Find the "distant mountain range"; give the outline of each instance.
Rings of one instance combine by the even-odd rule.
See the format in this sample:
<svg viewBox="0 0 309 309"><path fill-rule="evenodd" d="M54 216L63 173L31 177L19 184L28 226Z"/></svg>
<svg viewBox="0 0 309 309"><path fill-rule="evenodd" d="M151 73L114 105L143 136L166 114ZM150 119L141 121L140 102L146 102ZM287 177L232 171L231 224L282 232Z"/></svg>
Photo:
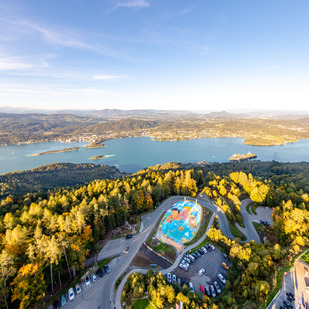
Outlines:
<svg viewBox="0 0 309 309"><path fill-rule="evenodd" d="M102 118L107 120L111 120L127 118L156 119L181 118L185 117L208 118L226 119L249 118L283 119L297 119L309 116L309 111L285 111L275 110L269 111L261 110L255 111L235 112L219 111L217 112L201 111L165 110L145 109L147 110L126 110L114 109L92 110L58 110L36 109L27 108L7 107L0 107L0 113L25 114L66 114L91 117Z"/></svg>

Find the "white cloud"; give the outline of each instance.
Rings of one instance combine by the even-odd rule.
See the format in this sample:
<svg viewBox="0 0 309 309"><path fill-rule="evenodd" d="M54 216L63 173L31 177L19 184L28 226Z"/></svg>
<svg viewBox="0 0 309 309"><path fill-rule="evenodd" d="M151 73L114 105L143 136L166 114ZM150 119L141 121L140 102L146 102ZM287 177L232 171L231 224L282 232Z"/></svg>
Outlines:
<svg viewBox="0 0 309 309"><path fill-rule="evenodd" d="M40 63L31 63L27 62L23 59L18 57L1 57L0 55L0 71L8 70L27 70L32 69L45 68L49 67L49 64L44 60L46 59L42 58L41 59Z"/></svg>
<svg viewBox="0 0 309 309"><path fill-rule="evenodd" d="M114 7L115 8L125 7L130 8L145 8L150 6L149 2L148 2L144 0L128 0L130 1L125 1L117 2Z"/></svg>
<svg viewBox="0 0 309 309"><path fill-rule="evenodd" d="M124 76L106 75L97 75L92 77L94 78L92 79L99 80L112 80L117 79L124 78Z"/></svg>
<svg viewBox="0 0 309 309"><path fill-rule="evenodd" d="M169 19L170 19L181 16L185 15L193 11L192 10L192 9L187 8L185 9L184 9L180 11L173 13L170 14L166 17Z"/></svg>

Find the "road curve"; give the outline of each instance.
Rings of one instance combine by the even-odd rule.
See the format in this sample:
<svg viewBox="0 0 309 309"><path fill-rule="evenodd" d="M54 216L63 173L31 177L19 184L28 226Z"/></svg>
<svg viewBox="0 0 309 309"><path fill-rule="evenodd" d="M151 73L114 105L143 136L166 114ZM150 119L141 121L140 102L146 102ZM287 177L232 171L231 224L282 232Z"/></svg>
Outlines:
<svg viewBox="0 0 309 309"><path fill-rule="evenodd" d="M241 213L246 230L247 237L247 241L253 240L257 243L260 243L260 238L254 226L249 214L246 209L247 205L251 204L253 201L249 198L242 201L241 202Z"/></svg>
<svg viewBox="0 0 309 309"><path fill-rule="evenodd" d="M131 272L124 277L121 282L117 290L115 296L115 291L114 287L117 280L128 268L143 242L146 241L158 220L164 211L171 208L171 204L179 201L184 200L184 196L172 196L166 200L152 212L142 216L141 228L139 233L129 240L121 239L122 243L129 247L128 253L124 254L120 245L118 253L120 255L118 261L115 259L109 264L111 272L98 280L97 282L89 287L85 288L83 283L81 283L82 289L82 294L75 298L73 302L70 302L66 304L67 309L102 308L100 309L115 308L121 308L121 292L128 276ZM203 195L202 197L198 197L197 202L202 206L207 208L213 212L213 215L208 226L209 229L215 216L217 216L220 229L229 238L235 239L230 230L227 219L221 208L214 204L213 204ZM184 253L204 241L206 234L192 245L183 250L174 263L169 269L163 271L164 274L173 270L178 264ZM249 240L251 236L250 227L250 220L244 219L245 225L249 232ZM148 269L134 269L132 272L146 272ZM244 211L246 211L246 206L248 202L245 199L244 207ZM196 199L186 197L189 200L196 201ZM254 236L253 240L257 240Z"/></svg>
<svg viewBox="0 0 309 309"><path fill-rule="evenodd" d="M197 201L200 205L211 210L213 214L209 223L207 230L208 231L212 224L214 217L217 216L218 220L219 226L222 231L228 238L235 239L231 232L229 228L228 221L223 211L220 207L216 205L211 203L207 198L203 197L198 197L197 199L189 198L187 196L187 200ZM139 272L145 274L147 271L147 269L139 268L135 268L125 275L117 289L115 297L115 305L116 309L121 308L121 293L129 275L135 272ZM186 248L179 254L174 263L174 264L167 269L161 271L163 275L173 271L177 267L183 256L186 252L197 246L204 241L207 236L207 231L198 241L191 245ZM160 215L163 210L167 210L170 206L170 199L166 200L157 211L161 208ZM256 240L255 235L248 231L248 240ZM252 223L248 218L249 222L246 221L245 227L250 226L254 227ZM246 214L246 207L250 201L245 199L244 207ZM176 200L183 200L184 196L175 196ZM250 238L253 234L254 238ZM154 226L155 222L151 225ZM168 204L166 205L166 201ZM114 284L113 289L114 291Z"/></svg>

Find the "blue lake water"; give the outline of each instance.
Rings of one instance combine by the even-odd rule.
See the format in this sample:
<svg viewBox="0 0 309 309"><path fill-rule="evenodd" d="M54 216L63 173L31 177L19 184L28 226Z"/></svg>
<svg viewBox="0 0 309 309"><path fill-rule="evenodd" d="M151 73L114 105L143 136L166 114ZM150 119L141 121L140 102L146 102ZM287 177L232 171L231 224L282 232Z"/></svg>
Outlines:
<svg viewBox="0 0 309 309"><path fill-rule="evenodd" d="M32 144L5 146L0 148L0 174L21 170L28 170L43 165L60 162L105 164L117 166L121 171L130 172L135 172L148 166L153 166L160 163L166 163L171 161L184 163L201 161L204 160L210 162L228 162L231 155L235 153L247 153L248 151L257 154L257 160L267 161L292 162L309 161L309 140L301 140L295 143L291 143L281 146L259 146L243 145L243 138L208 138L184 141L170 142L158 142L146 137L136 137L113 140L109 140L104 143L107 147L95 149L88 149L83 147L88 143L74 143L66 144L59 142L52 142ZM76 146L81 147L78 151L64 152L50 154L46 154L41 156L32 156L33 154L52 150L56 150ZM107 157L103 159L94 161L89 158L97 155L106 155Z"/></svg>

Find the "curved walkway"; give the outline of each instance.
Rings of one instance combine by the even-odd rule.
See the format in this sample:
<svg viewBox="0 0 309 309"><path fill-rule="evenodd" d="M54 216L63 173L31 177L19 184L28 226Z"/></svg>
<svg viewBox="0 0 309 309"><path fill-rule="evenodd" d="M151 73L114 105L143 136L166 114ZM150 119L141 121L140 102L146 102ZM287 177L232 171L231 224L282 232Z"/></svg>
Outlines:
<svg viewBox="0 0 309 309"><path fill-rule="evenodd" d="M202 243L206 239L208 231L212 224L216 215L218 219L219 226L222 231L227 237L235 240L235 238L230 231L228 221L222 209L218 206L210 202L204 194L196 199L186 197L188 198L186 199L196 201L202 206L211 210L213 214L209 223L207 229L206 233L196 242L183 250L178 256L175 261L173 265L167 269L161 271L163 275L174 270L182 259L183 255L188 251ZM135 268L125 275L117 289L115 297L115 305L116 309L121 308L121 295L125 284L129 275L135 272L137 272L145 274L149 269ZM249 217L244 220L246 228L249 241L252 240L259 242L259 238L251 221ZM160 209L160 215L163 210L170 208L170 204L171 198L170 198L162 204L156 211L157 213ZM245 208L243 214L248 214L246 210L247 205L253 201L249 199L242 201L241 209ZM184 198L183 196L173 197L173 200L180 200ZM152 223L152 228L156 222L156 221ZM144 218L146 215L141 219L144 221ZM144 240L148 239L145 236ZM253 229L255 232L254 234Z"/></svg>

